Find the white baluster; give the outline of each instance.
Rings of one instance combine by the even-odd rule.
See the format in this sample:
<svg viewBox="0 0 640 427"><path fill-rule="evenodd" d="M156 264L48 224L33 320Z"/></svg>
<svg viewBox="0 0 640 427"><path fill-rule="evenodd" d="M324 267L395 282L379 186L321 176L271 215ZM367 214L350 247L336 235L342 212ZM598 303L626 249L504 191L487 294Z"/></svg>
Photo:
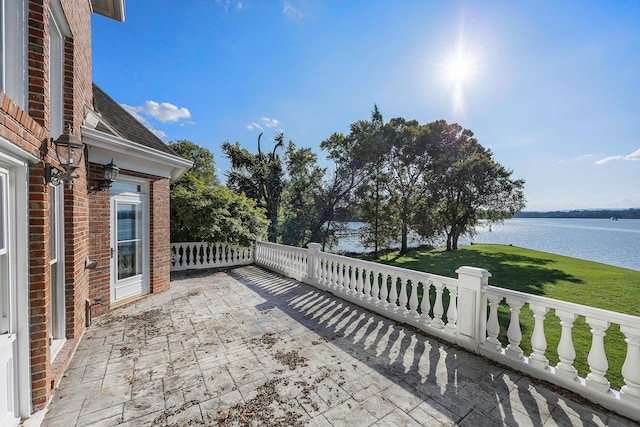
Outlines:
<svg viewBox="0 0 640 427"><path fill-rule="evenodd" d="M495 351L500 351L502 346L498 338L500 331L500 327L498 319L498 310L499 304L502 299L502 297L498 295L488 294L487 298L489 302L489 316L486 329L487 331L487 340L481 344L485 347Z"/></svg>
<svg viewBox="0 0 640 427"><path fill-rule="evenodd" d="M399 311L405 314L406 314L410 311L407 308L408 297L407 292L407 279L405 278L401 278L401 286L399 300Z"/></svg>
<svg viewBox="0 0 640 427"><path fill-rule="evenodd" d="M458 315L457 306L457 286L453 285L448 285L447 287L449 291L449 305L447 311L447 324L444 330L453 335L457 329L457 319Z"/></svg>
<svg viewBox="0 0 640 427"><path fill-rule="evenodd" d="M560 340L557 351L560 361L556 366L556 375L567 379L574 380L577 376L577 370L574 368L573 363L576 355L572 337L572 332L573 324L578 315L574 313L556 310L556 314L561 320L562 331Z"/></svg>
<svg viewBox="0 0 640 427"><path fill-rule="evenodd" d="M386 274L382 274L382 277L380 289L380 302L383 306L387 306L388 304L388 282L389 278Z"/></svg>
<svg viewBox="0 0 640 427"><path fill-rule="evenodd" d="M433 314L434 316L431 325L435 328L440 329L444 329L444 323L442 319L442 315L444 314L443 304L442 300L443 284L439 282L433 284L436 291L436 297L433 309Z"/></svg>
<svg viewBox="0 0 640 427"><path fill-rule="evenodd" d="M534 317L534 330L531 337L531 343L533 351L530 357L529 362L530 366L544 370L548 367L549 363L545 355L547 344L544 328L544 320L550 308L536 304L529 304L529 308L533 311Z"/></svg>
<svg viewBox="0 0 640 427"><path fill-rule="evenodd" d="M607 371L609 366L604 346L604 338L607 330L610 324L608 321L587 317L586 322L591 326L592 340L591 348L587 359L591 372L587 375L586 382L587 387L606 394L610 388L610 383L605 377Z"/></svg>
<svg viewBox="0 0 640 427"><path fill-rule="evenodd" d="M423 290L421 304L420 306L421 310L421 317L425 323L430 323L433 319L429 316L430 306L430 298L429 294L432 281L422 283Z"/></svg>
<svg viewBox="0 0 640 427"><path fill-rule="evenodd" d="M511 315L507 335L509 342L506 349L506 354L510 357L519 360L523 359L523 351L520 346L520 343L522 339L522 335L519 316L521 309L525 302L516 298L507 298L506 302L509 306Z"/></svg>
<svg viewBox="0 0 640 427"><path fill-rule="evenodd" d="M335 263L336 267L336 286L339 291L343 291L342 287L343 285L343 266L338 262Z"/></svg>
<svg viewBox="0 0 640 427"><path fill-rule="evenodd" d="M355 282L355 291L357 296L361 297L364 295L362 294L363 288L363 269L361 268L357 269L355 266L353 269L354 274L353 279Z"/></svg>
<svg viewBox="0 0 640 427"><path fill-rule="evenodd" d="M357 289L358 285L356 270L355 266L354 266L349 265L349 286L350 294L357 295L358 293Z"/></svg>
<svg viewBox="0 0 640 427"><path fill-rule="evenodd" d="M409 301L410 309L410 313L413 317L417 317L419 315L417 311L419 302L418 297L418 289L419 283L415 280L411 279L411 295Z"/></svg>
<svg viewBox="0 0 640 427"><path fill-rule="evenodd" d="M365 299L369 300L370 301L372 299L371 294L372 287L371 284L371 272L368 270L363 270L362 276L364 288L364 293Z"/></svg>
<svg viewBox="0 0 640 427"><path fill-rule="evenodd" d="M625 341L627 344L627 351L625 361L622 368L622 373L625 383L620 392L621 400L631 403L639 407L640 403L640 329L627 326L621 324L620 329L625 336Z"/></svg>
<svg viewBox="0 0 640 427"><path fill-rule="evenodd" d="M337 269L336 262L332 261L330 263L331 272L330 275L330 287L333 289L337 289Z"/></svg>
<svg viewBox="0 0 640 427"><path fill-rule="evenodd" d="M391 276L391 283L389 297L391 308L392 310L397 311L398 309L397 303L398 297L397 286L397 282L398 278L394 276Z"/></svg>
<svg viewBox="0 0 640 427"><path fill-rule="evenodd" d="M381 274L376 271L372 271L371 274L371 300L372 298L374 303L378 304L378 299L380 296L380 275Z"/></svg>

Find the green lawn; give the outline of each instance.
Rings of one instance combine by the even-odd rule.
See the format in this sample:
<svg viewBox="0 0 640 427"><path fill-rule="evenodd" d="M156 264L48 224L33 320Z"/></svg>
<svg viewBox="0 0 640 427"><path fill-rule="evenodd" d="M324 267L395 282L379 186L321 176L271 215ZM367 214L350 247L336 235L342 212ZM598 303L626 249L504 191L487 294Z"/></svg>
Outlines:
<svg viewBox="0 0 640 427"><path fill-rule="evenodd" d="M455 270L461 266L473 266L487 269L492 275L489 281L491 285L589 306L640 316L640 272L548 253L504 245L479 244L461 247L458 251L447 252L441 249L426 251L415 251L401 257L393 253L383 256L378 262L455 278ZM613 387L619 388L624 384L620 371L626 355L626 345L617 325L612 325L607 332L605 342L609 366L608 378ZM575 366L583 377L590 371L586 360L591 344L591 334L584 318L576 319L573 333L576 356ZM548 344L547 356L554 366L558 361L556 350L560 336L559 320L552 311L546 317L545 330ZM531 353L530 338L533 328L533 317L531 311L526 307L522 309L521 322L523 337L521 345L527 355ZM510 315L504 302L500 309L501 341L507 345L506 334Z"/></svg>

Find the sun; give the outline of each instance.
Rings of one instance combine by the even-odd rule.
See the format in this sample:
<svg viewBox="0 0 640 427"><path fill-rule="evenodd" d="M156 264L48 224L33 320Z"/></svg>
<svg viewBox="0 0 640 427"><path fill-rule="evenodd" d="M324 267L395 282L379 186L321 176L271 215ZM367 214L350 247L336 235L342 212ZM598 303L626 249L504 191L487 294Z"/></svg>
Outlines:
<svg viewBox="0 0 640 427"><path fill-rule="evenodd" d="M480 73L480 62L475 50L474 50L460 41L455 49L451 50L440 62L440 79L443 84L443 89L451 92L454 111L461 114L465 109L465 93L472 91Z"/></svg>
<svg viewBox="0 0 640 427"><path fill-rule="evenodd" d="M472 82L476 69L473 59L468 55L458 53L447 60L444 67L444 77L451 83L455 85L462 85Z"/></svg>
<svg viewBox="0 0 640 427"><path fill-rule="evenodd" d="M478 73L478 62L476 57L473 52L466 50L459 46L457 50L453 52L444 60L442 68L442 76L444 80L455 86L462 86L473 83Z"/></svg>

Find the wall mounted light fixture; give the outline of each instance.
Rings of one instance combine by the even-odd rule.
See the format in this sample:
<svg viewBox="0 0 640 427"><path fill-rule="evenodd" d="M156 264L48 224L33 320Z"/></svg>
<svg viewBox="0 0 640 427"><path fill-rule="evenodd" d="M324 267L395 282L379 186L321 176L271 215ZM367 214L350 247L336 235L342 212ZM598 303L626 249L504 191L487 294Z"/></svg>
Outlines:
<svg viewBox="0 0 640 427"><path fill-rule="evenodd" d="M55 150L58 161L62 170L48 163L45 166L45 175L46 181L54 185L58 185L61 181L66 181L70 184L78 176L74 174L75 170L80 166L84 150L84 145L80 137L76 136L71 133L71 127L53 142L55 146Z"/></svg>
<svg viewBox="0 0 640 427"><path fill-rule="evenodd" d="M103 170L103 179L99 183L99 189L102 190L110 188L113 183L117 179L120 169L114 164L112 159L110 163L104 165Z"/></svg>

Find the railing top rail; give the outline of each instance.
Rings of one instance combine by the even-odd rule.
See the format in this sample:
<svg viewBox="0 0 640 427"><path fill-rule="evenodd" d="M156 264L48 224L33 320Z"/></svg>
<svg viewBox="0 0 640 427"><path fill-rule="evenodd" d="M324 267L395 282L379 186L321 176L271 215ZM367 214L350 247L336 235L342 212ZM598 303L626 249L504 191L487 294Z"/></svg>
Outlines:
<svg viewBox="0 0 640 427"><path fill-rule="evenodd" d="M219 245L235 247L250 248L254 247L250 243L249 245L245 245L233 243L221 242L172 242L171 241L170 246L189 245Z"/></svg>
<svg viewBox="0 0 640 427"><path fill-rule="evenodd" d="M362 260L341 255L333 254L325 252L320 252L319 256L326 259L347 263L364 268L366 270L376 270L394 275L405 277L412 281L421 282L424 284L431 282L437 282L449 285L458 285L458 280L454 278L399 267L368 261Z"/></svg>
<svg viewBox="0 0 640 427"><path fill-rule="evenodd" d="M487 294L491 294L499 296L516 298L527 303L539 304L545 307L571 312L587 317L593 317L609 321L618 324L640 329L640 317L588 306L563 301L502 288L493 286L488 286L484 289Z"/></svg>
<svg viewBox="0 0 640 427"><path fill-rule="evenodd" d="M268 246L278 248L292 252L307 253L307 249L306 248L302 248L285 245L271 242L256 242L257 245L262 246Z"/></svg>

